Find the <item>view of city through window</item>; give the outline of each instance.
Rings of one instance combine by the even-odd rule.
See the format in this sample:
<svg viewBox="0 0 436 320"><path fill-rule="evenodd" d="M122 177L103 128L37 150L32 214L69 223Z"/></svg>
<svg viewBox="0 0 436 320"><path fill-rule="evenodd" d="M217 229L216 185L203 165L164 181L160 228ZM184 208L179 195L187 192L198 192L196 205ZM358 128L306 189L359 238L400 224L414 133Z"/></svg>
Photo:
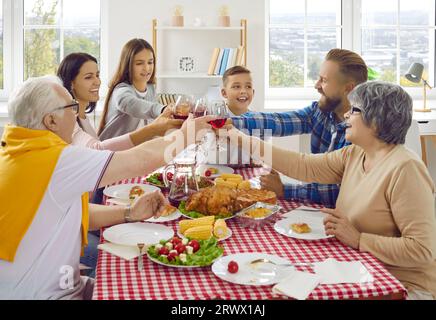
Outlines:
<svg viewBox="0 0 436 320"><path fill-rule="evenodd" d="M418 2L414 0L362 0L361 21L361 54L368 66L378 73L378 79L396 83L406 86L419 86L408 81L403 77L412 62L421 62L425 67L425 77L435 70L428 70L431 66L429 62L434 58L434 51L430 50L435 38L435 0L422 0ZM317 0L298 0L287 8L282 1L270 0L270 25L269 29L270 37L270 88L312 87L318 75L319 67L326 53L332 48L341 46L341 23L340 19L341 5L340 1L321 3ZM318 9L314 12L310 12L310 7Z"/></svg>
<svg viewBox="0 0 436 320"><path fill-rule="evenodd" d="M332 48L341 47L341 0L330 1L314 0L298 0L290 2L285 2L278 0L270 0L269 44L270 56L269 64L270 72L270 87L282 88L291 87L306 87L313 86L317 79L321 63L326 53Z"/></svg>
<svg viewBox="0 0 436 320"><path fill-rule="evenodd" d="M62 58L72 52L86 52L94 56L99 60L100 56L100 1L76 0L24 0L24 78L39 76L46 74L54 74Z"/></svg>

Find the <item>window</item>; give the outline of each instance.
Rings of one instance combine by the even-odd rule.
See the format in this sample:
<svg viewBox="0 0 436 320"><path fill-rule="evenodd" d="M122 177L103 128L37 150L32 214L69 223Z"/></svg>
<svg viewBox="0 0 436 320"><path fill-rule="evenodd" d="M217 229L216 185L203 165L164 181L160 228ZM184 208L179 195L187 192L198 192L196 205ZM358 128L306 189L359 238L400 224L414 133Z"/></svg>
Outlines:
<svg viewBox="0 0 436 320"><path fill-rule="evenodd" d="M435 0L386 0L382 1L376 0L362 0L361 7L361 42L362 46L361 53L367 64L379 73L379 79L407 86L422 86L412 83L405 79L404 75L413 62L421 62L425 67L425 78L433 80L434 73L434 62L435 16Z"/></svg>
<svg viewBox="0 0 436 320"><path fill-rule="evenodd" d="M48 74L54 74L62 58L72 52L86 52L94 56L100 61L100 1L96 0L24 0L23 7L23 41L24 45L23 68L23 78L33 77Z"/></svg>
<svg viewBox="0 0 436 320"><path fill-rule="evenodd" d="M269 35L269 88L293 88L312 87L317 80L321 63L327 52L332 48L341 46L342 21L341 16L341 0L296 0L292 1L270 0Z"/></svg>
<svg viewBox="0 0 436 320"><path fill-rule="evenodd" d="M317 97L317 93L312 87L318 75L320 65L329 49L340 47L354 51L362 55L368 66L378 73L378 79L400 84L406 88L412 96L421 97L421 84L415 84L406 80L404 75L413 62L421 62L425 67L424 76L434 85L435 71L435 19L436 15L435 0L334 0L330 1L316 0L297 0L293 1L269 0L267 9L269 17L267 48L267 97L272 100L280 98L291 99L312 99Z"/></svg>

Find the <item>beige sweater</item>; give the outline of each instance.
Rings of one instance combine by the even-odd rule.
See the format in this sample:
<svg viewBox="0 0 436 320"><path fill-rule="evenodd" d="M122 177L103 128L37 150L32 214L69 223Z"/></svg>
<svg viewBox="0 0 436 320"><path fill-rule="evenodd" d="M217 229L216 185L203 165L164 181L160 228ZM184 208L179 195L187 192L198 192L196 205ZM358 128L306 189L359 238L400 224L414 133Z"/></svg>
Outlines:
<svg viewBox="0 0 436 320"><path fill-rule="evenodd" d="M436 298L436 225L434 195L434 185L426 167L416 155L400 144L386 155L373 169L366 173L363 166L365 152L359 146L350 146L331 153L316 155L304 155L274 147L273 167L295 179L326 184L340 183L341 187L336 206L361 233L359 251L369 252L385 264L388 270L403 283L408 290L415 289L428 291Z"/></svg>

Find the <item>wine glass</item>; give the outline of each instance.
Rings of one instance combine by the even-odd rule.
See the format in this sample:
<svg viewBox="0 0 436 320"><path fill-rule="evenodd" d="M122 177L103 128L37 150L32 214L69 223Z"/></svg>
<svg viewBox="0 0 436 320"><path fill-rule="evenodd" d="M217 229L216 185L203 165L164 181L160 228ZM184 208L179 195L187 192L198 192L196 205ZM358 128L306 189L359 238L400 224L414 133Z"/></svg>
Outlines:
<svg viewBox="0 0 436 320"><path fill-rule="evenodd" d="M196 100L196 103L194 109L194 118L196 118L201 117L206 115L208 110L207 109L208 105L207 104L207 99L205 98L200 98Z"/></svg>
<svg viewBox="0 0 436 320"><path fill-rule="evenodd" d="M208 114L212 115L216 115L218 118L209 122L214 129L218 129L222 128L225 124L228 117L229 117L229 113L225 102L223 101L212 101L209 105L209 109ZM221 137L218 137L217 141L217 150L219 151L223 151L227 149L224 147L224 143L225 145L227 141L228 140Z"/></svg>
<svg viewBox="0 0 436 320"><path fill-rule="evenodd" d="M207 162L207 158L208 154L207 149L205 146L206 140L206 136L204 136L200 142L201 143L196 144L196 160L197 164ZM205 98L198 98L195 105L193 115L194 113L194 118L197 118L202 117L208 114L208 106L207 99Z"/></svg>
<svg viewBox="0 0 436 320"><path fill-rule="evenodd" d="M193 97L190 95L179 95L176 101L174 108L174 117L175 119L179 119L186 120L188 117L193 108Z"/></svg>

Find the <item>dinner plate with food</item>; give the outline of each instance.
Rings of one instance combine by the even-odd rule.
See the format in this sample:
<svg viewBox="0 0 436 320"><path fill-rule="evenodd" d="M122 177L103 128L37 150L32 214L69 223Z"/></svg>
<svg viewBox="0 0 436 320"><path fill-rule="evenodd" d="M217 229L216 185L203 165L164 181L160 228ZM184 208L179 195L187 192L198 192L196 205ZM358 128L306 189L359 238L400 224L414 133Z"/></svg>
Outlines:
<svg viewBox="0 0 436 320"><path fill-rule="evenodd" d="M169 204L167 204L163 212L160 217L156 218L152 217L144 221L148 222L155 223L160 223L167 222L179 219L182 216L180 211L176 208L172 206Z"/></svg>
<svg viewBox="0 0 436 320"><path fill-rule="evenodd" d="M168 189L169 187L165 185L165 184L162 171L156 171L146 177L142 179L143 182L148 184L154 186L158 187L162 189ZM167 172L167 178L170 183L172 182L173 177L173 173L169 172Z"/></svg>
<svg viewBox="0 0 436 320"><path fill-rule="evenodd" d="M205 164L207 165L202 165L198 166L196 172L198 175L210 178L216 178L222 175L223 174L233 174L235 170L227 166L219 165L211 165Z"/></svg>
<svg viewBox="0 0 436 320"><path fill-rule="evenodd" d="M138 243L142 243L146 245L151 245L157 243L160 239L165 238L167 239L172 237L174 233L173 229L162 225L150 223L137 222L135 223L129 223L116 225L106 229L103 233L105 240L115 244L130 246L134 246L136 247Z"/></svg>
<svg viewBox="0 0 436 320"><path fill-rule="evenodd" d="M291 216L285 219L276 222L274 226L275 231L285 236L305 240L316 240L325 239L333 237L325 234L325 231L322 218L306 217L302 217L301 215L297 215L294 217Z"/></svg>
<svg viewBox="0 0 436 320"><path fill-rule="evenodd" d="M145 184L119 184L117 185L107 186L102 193L108 197L123 200L134 200L138 197L144 194L151 193L157 190L161 190L158 187Z"/></svg>
<svg viewBox="0 0 436 320"><path fill-rule="evenodd" d="M289 265L289 261L279 256L263 253L239 253L235 254L224 256L213 263L212 268L212 272L219 278L225 281L241 285L258 286L263 286L276 284L288 276L294 269L294 267Z"/></svg>
<svg viewBox="0 0 436 320"><path fill-rule="evenodd" d="M205 216L205 217L194 219L187 219L179 221L178 226L178 230L177 234L180 238L184 238L200 240L206 240L215 237L219 241L224 241L232 236L232 231L227 225L224 219L217 219L213 216Z"/></svg>
<svg viewBox="0 0 436 320"><path fill-rule="evenodd" d="M222 256L224 250L217 242L216 238L212 237L207 240L190 240L186 238L173 237L166 240L162 240L148 248L147 255L150 260L158 264L170 267L181 268L197 268L210 266L217 259Z"/></svg>

